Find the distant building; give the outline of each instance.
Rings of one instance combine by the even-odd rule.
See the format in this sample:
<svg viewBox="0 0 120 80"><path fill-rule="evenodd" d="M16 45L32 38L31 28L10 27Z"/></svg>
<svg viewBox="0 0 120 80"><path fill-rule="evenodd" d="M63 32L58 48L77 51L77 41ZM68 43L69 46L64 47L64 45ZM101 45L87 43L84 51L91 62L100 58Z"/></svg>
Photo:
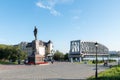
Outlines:
<svg viewBox="0 0 120 80"><path fill-rule="evenodd" d="M28 51L27 52L26 47L28 43L28 42L22 42L18 44L18 45L20 49L21 50L27 53Z"/></svg>
<svg viewBox="0 0 120 80"><path fill-rule="evenodd" d="M49 42L43 42L45 41L37 40L39 41L38 44L39 42L38 46L39 44L38 49L39 47L38 51L39 49L38 53L41 55L44 55L47 59L50 58L51 59L53 55L52 56L53 52L53 44L51 40L47 41ZM32 55L33 51L32 46L32 42L22 42L19 44L18 45L22 51L26 52L28 56Z"/></svg>
<svg viewBox="0 0 120 80"><path fill-rule="evenodd" d="M120 51L109 51L110 57L119 57L120 59Z"/></svg>
<svg viewBox="0 0 120 80"><path fill-rule="evenodd" d="M80 61L83 59L81 58L90 57L95 57L96 53L96 51L95 42L81 42L81 40L73 40L75 41L71 41L70 44L70 49L69 56L68 56L70 61L72 62L73 61ZM108 55L109 52L109 49L105 46L102 44L98 43L97 51L97 55L100 56L104 57L108 57L109 53Z"/></svg>
<svg viewBox="0 0 120 80"><path fill-rule="evenodd" d="M120 51L109 51L109 54L116 54L120 53Z"/></svg>

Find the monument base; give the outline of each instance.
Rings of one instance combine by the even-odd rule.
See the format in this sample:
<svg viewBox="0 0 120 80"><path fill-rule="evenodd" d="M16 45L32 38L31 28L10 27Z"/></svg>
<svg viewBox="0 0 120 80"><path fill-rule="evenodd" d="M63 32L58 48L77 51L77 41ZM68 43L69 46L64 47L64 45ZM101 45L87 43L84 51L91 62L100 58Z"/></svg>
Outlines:
<svg viewBox="0 0 120 80"><path fill-rule="evenodd" d="M40 64L44 63L44 56L39 55L35 55L35 64Z"/></svg>
<svg viewBox="0 0 120 80"><path fill-rule="evenodd" d="M28 64L34 64L35 65L42 64L46 63L44 61L44 56L38 55L37 54L33 56L32 55L28 57Z"/></svg>

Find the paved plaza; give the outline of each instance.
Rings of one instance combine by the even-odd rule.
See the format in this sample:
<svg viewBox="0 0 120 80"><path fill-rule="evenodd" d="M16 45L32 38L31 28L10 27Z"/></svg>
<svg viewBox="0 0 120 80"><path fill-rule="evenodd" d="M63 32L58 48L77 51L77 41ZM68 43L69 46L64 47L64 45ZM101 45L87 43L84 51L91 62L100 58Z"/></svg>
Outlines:
<svg viewBox="0 0 120 80"><path fill-rule="evenodd" d="M66 62L56 62L53 64L49 63L48 65L0 65L0 80L78 80L85 79L90 76L95 74L95 65L85 64L72 63ZM102 71L106 69L108 67L103 67L103 65L98 65L98 69L100 69L97 71Z"/></svg>

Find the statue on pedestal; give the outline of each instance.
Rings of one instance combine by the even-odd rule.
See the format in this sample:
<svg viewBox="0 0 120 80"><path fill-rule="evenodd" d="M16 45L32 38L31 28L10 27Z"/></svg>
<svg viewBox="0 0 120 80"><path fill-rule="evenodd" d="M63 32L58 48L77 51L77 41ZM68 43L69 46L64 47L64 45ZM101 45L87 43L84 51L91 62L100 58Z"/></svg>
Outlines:
<svg viewBox="0 0 120 80"><path fill-rule="evenodd" d="M28 62L30 63L34 63L36 66L36 64L40 64L40 63L44 62L44 55L40 55L39 53L40 51L39 50L40 44L38 43L40 43L38 39L37 41L37 35L38 31L36 27L36 25L33 32L34 34L35 40L32 41L32 47L31 45L32 49L32 53L28 58Z"/></svg>
<svg viewBox="0 0 120 80"><path fill-rule="evenodd" d="M37 40L37 29L35 25L34 32L33 30L34 34L35 40Z"/></svg>

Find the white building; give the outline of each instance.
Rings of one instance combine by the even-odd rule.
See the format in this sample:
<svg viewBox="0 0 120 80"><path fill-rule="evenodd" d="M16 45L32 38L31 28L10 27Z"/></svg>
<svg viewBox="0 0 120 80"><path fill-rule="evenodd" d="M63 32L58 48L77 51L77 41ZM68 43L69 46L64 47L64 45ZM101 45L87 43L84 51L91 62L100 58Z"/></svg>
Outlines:
<svg viewBox="0 0 120 80"><path fill-rule="evenodd" d="M47 41L49 42L44 42L40 40L38 40L39 42L38 41L38 46L36 46L40 49L38 49L38 53L43 56L44 55L47 59L48 55L50 57L49 55L54 54L52 53L53 49L53 44L51 40ZM32 45L34 43L30 42L22 42L19 44L18 45L22 51L26 52L28 56L32 55L33 52ZM51 57L52 57L52 56L51 55Z"/></svg>
<svg viewBox="0 0 120 80"><path fill-rule="evenodd" d="M88 57L95 57L96 55L96 48L95 43L97 42L85 42L84 40L84 42L80 40L73 40L75 41L71 41L70 44L70 48L69 59L71 62L75 60L77 61L81 61L83 58ZM97 56L106 57L108 57L109 56L108 51L109 53L109 49L105 46L102 44L98 43L97 46L98 44L97 49Z"/></svg>

